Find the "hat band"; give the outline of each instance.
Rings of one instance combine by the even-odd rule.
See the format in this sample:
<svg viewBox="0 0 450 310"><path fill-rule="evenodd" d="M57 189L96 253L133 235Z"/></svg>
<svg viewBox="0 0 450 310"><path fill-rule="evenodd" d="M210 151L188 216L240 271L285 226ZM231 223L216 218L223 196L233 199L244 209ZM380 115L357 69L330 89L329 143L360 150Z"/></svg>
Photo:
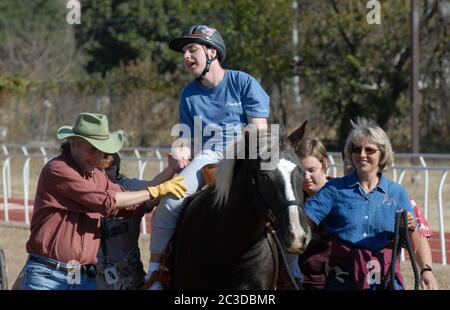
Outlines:
<svg viewBox="0 0 450 310"><path fill-rule="evenodd" d="M107 140L109 139L109 135L101 135L89 134L78 132L80 131L73 130L74 133L84 137L93 139L98 140Z"/></svg>

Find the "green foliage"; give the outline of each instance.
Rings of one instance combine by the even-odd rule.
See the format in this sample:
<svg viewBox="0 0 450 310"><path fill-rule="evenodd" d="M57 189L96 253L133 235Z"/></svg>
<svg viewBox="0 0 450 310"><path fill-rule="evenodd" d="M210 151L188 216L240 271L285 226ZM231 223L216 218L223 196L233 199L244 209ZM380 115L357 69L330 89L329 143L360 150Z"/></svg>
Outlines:
<svg viewBox="0 0 450 310"><path fill-rule="evenodd" d="M226 1L216 5L215 9L222 13L223 22L217 21L227 43L229 56L227 62L230 67L246 71L258 78L267 92L273 95L277 92L278 96L271 97L272 121L285 125L287 121L287 100L283 95L291 82L294 67L293 58L294 52L292 48L292 29L295 13L292 9L292 0L280 0L266 1L260 5L251 0L241 0L239 1Z"/></svg>
<svg viewBox="0 0 450 310"><path fill-rule="evenodd" d="M0 5L0 48L0 71L4 74L42 80L66 78L71 74L75 73L74 68L76 67L77 57L75 50L75 42L72 36L72 27L65 22L67 13L62 0L11 1L1 0Z"/></svg>
<svg viewBox="0 0 450 310"><path fill-rule="evenodd" d="M222 1L198 0L82 0L81 25L67 25L65 0L0 1L0 114L7 115L0 118L2 125L15 124L14 119L24 119L17 131L9 126L9 133L26 141L42 137L42 118L47 117L41 103L45 100L52 102L48 132L55 131L60 124L70 122L75 114L85 110L107 113L115 126L129 132L129 143L144 145L170 142L170 128L177 120L177 100L183 85L192 78L183 68L182 56L168 49L169 41L179 35L188 24L203 23L218 29L226 43L228 55L223 67L246 71L257 78L271 96L272 120L285 125L290 118L293 127L304 119L311 119L309 128L329 139L338 139L341 146L348 132L351 118L361 115L374 119L406 150L409 137L410 21L410 1L381 1L381 25L368 25L366 0L338 0L300 1L297 13L292 8L292 0L244 0ZM440 138L450 131L450 46L449 17L442 8L450 1L420 0L421 80L421 133L428 149L436 151L445 147ZM299 109L291 104L292 77L295 73L300 76L303 106ZM293 60L292 26L297 22L300 31L298 52L301 59L296 64Z"/></svg>
<svg viewBox="0 0 450 310"><path fill-rule="evenodd" d="M305 80L305 92L308 98L321 107L322 112L327 114L328 124L337 124L341 147L349 130L349 120L359 115L375 119L382 127L386 128L391 118L407 117L409 112L407 105L400 108L400 96L408 94L410 74L410 7L408 1L382 1L381 25L369 25L366 21L367 10L364 1L354 0L341 1L331 0L325 1L303 2L300 26L302 34L302 61L301 74ZM435 22L440 18L437 13L437 2L421 1L421 19ZM423 38L437 37L428 22L420 27ZM432 51L426 44L422 44L422 63L426 63Z"/></svg>
<svg viewBox="0 0 450 310"><path fill-rule="evenodd" d="M18 29L22 32L32 32L38 23L50 33L56 33L63 21L65 24L65 11L62 2L57 1L39 0L30 1L26 0L18 0L14 1L0 0L0 38L3 43L7 37L7 33L5 33L5 29L10 27L17 30ZM21 38L13 37L7 39L18 40Z"/></svg>
<svg viewBox="0 0 450 310"><path fill-rule="evenodd" d="M113 68L138 58L144 58L149 55L158 68L158 72L174 72L177 67L178 59L167 47L169 40L181 32L183 23L183 1L179 0L143 0L131 1L109 0L98 0L94 1L82 1L82 27L77 27L76 37L79 45L83 46L89 56L86 67L88 72L100 72L104 74Z"/></svg>
<svg viewBox="0 0 450 310"><path fill-rule="evenodd" d="M0 75L0 94L5 95L18 94L22 94L26 91L30 91L31 82L28 80L23 78L11 76L6 76ZM35 89L35 84L34 87Z"/></svg>
<svg viewBox="0 0 450 310"><path fill-rule="evenodd" d="M182 67L181 57L167 48L170 40L179 35L188 24L203 23L217 28L224 38L227 48L227 59L224 65L230 68L244 70L257 77L269 93L275 88L283 88L289 83L293 66L292 61L291 28L293 15L291 0L273 0L262 3L252 0L227 1L219 2L194 0L187 3L179 0L150 0L128 1L99 0L99 1L83 1L83 27L77 28L78 43L84 45L89 57L86 69L90 72L99 72L103 74L123 63L150 55L152 62L156 65L158 73L177 83L181 89L183 80L179 79ZM273 100L273 110L277 111L277 101Z"/></svg>

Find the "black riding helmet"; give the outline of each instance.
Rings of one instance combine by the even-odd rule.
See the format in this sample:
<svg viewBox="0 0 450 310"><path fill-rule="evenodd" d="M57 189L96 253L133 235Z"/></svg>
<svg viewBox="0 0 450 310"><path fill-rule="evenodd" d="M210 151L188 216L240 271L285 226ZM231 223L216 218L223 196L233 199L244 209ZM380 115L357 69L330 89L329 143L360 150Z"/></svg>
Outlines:
<svg viewBox="0 0 450 310"><path fill-rule="evenodd" d="M226 57L226 49L225 44L221 36L217 30L204 25L195 24L187 27L183 32L181 36L172 40L169 44L169 48L177 52L183 53L182 49L184 45L191 43L197 43L203 45L210 46L214 48L218 51L218 58L220 63L223 63Z"/></svg>
<svg viewBox="0 0 450 310"><path fill-rule="evenodd" d="M195 43L215 48L217 52L218 57L210 58L206 55L207 62L205 68L202 73L200 77L196 78L201 81L209 70L211 62L218 58L219 63L221 63L225 60L226 54L226 49L225 44L221 36L217 30L209 27L205 25L195 24L187 27L183 32L181 36L172 40L169 44L169 48L177 52L183 53L182 48L187 44Z"/></svg>

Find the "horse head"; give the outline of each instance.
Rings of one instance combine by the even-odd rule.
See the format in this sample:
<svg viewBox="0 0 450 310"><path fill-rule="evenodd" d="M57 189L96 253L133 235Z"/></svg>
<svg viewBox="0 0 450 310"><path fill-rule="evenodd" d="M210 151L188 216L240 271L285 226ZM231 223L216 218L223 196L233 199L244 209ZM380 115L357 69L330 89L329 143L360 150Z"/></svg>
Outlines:
<svg viewBox="0 0 450 310"><path fill-rule="evenodd" d="M283 242L285 249L289 252L295 254L301 254L305 249L311 238L311 230L307 223L305 214L303 208L303 192L302 188L304 171L294 150L291 145L282 140L278 150L271 150L272 156L259 157L260 165L255 171L255 185L262 199L264 206L277 233ZM276 165L273 165L273 169L264 169L262 164L268 161L273 161L273 156L277 157Z"/></svg>
<svg viewBox="0 0 450 310"><path fill-rule="evenodd" d="M283 242L285 248L289 253L299 254L303 252L311 237L311 231L307 223L303 208L303 192L302 187L304 171L294 150L287 139L280 138L278 133L246 130L242 140L238 141L236 148L236 155L233 163L225 163L219 168L218 179L218 186L216 190L216 200L223 200L228 198L232 186L230 182L227 188L224 176L228 174L228 179L237 179L238 184L235 188L248 191L242 195L253 196L253 206L266 222L270 222Z"/></svg>

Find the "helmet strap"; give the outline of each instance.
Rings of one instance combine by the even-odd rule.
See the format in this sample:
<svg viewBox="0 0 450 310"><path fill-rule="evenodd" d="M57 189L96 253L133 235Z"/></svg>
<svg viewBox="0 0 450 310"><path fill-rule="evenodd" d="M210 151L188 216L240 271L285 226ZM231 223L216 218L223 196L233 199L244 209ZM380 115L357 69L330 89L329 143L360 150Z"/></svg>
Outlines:
<svg viewBox="0 0 450 310"><path fill-rule="evenodd" d="M214 57L210 58L205 49L206 65L202 73L199 77L196 78L197 81L201 82L209 71L210 70L210 66L213 61L217 59L218 59L217 55Z"/></svg>

